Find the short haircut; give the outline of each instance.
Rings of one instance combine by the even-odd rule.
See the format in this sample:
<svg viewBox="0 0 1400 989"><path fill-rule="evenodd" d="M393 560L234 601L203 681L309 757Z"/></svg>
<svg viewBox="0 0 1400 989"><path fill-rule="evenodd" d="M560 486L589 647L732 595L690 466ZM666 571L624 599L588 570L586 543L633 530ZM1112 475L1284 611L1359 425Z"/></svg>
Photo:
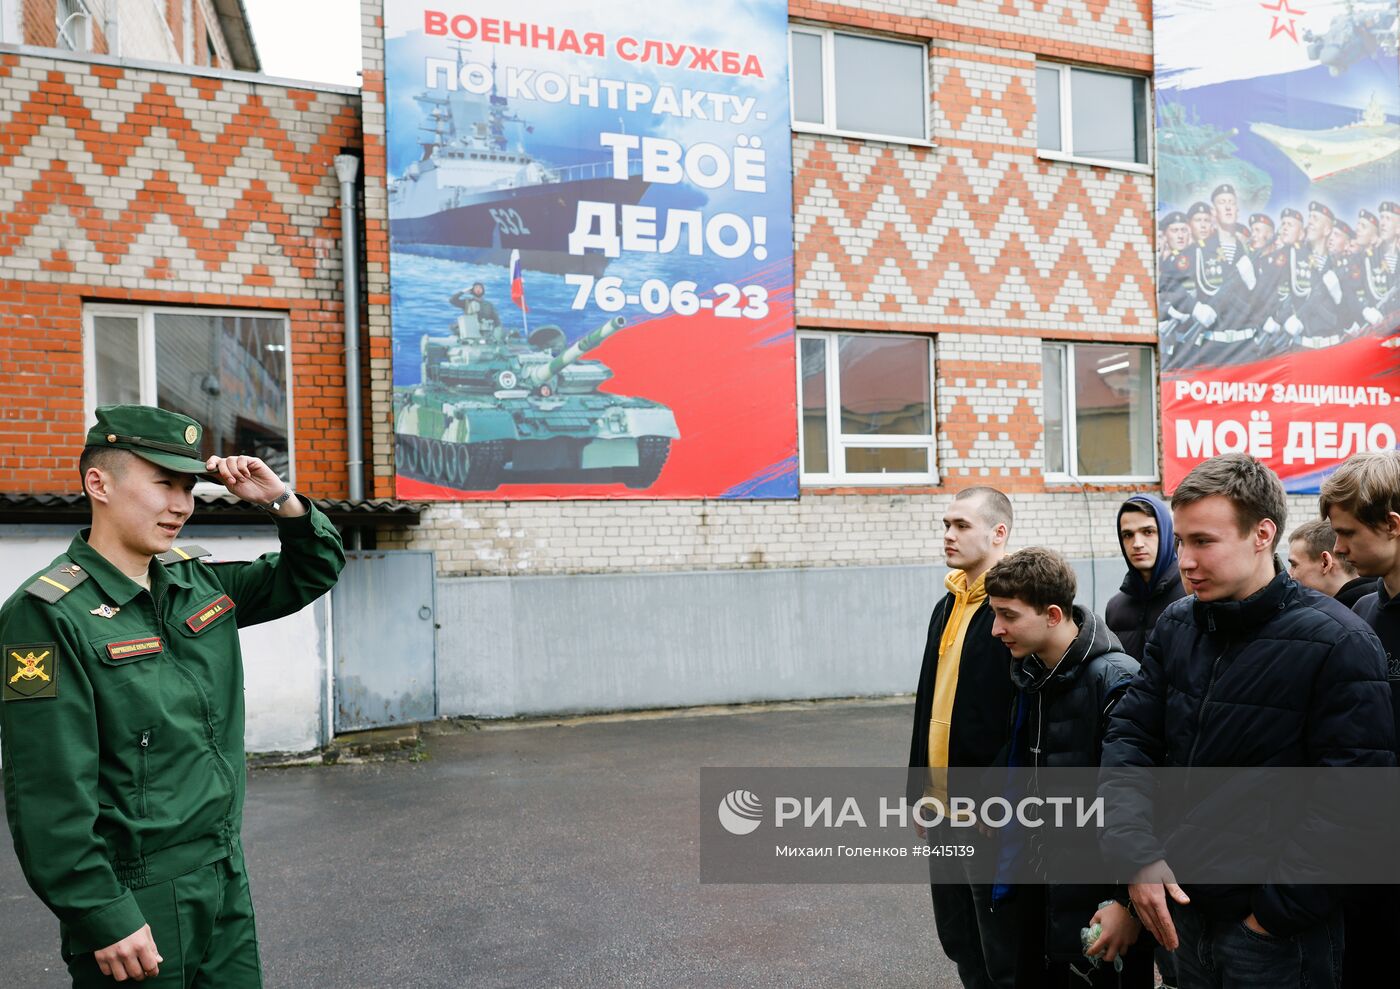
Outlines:
<svg viewBox="0 0 1400 989"><path fill-rule="evenodd" d="M1240 533L1245 536L1264 519L1272 520L1277 528L1272 547L1276 550L1283 536L1286 517L1286 498L1282 484L1275 473L1256 459L1244 453L1226 453L1209 458L1191 470L1172 495L1170 507L1174 510L1215 495L1226 497L1233 504Z"/></svg>
<svg viewBox="0 0 1400 989"><path fill-rule="evenodd" d="M979 513L988 524L994 527L999 524L1005 524L1009 534L1013 523L1013 510L1009 498L1000 490L990 486L972 486L958 491L954 497L954 502L978 497L981 501Z"/></svg>
<svg viewBox="0 0 1400 989"><path fill-rule="evenodd" d="M131 459L136 455L127 450L88 446L84 448L80 456L78 466L82 491L85 496L87 495L85 480L88 470L94 466L115 475L121 474Z"/></svg>
<svg viewBox="0 0 1400 989"><path fill-rule="evenodd" d="M1064 614L1070 615L1077 587L1074 571L1064 557L1055 550L1039 547L1029 547L1006 556L988 571L985 578L985 588L989 596L1018 599L1030 605L1039 613L1044 613L1052 605L1058 606Z"/></svg>
<svg viewBox="0 0 1400 989"><path fill-rule="evenodd" d="M1331 508L1336 507L1354 516L1359 522L1373 529L1383 528L1390 513L1400 513L1400 454L1395 451L1358 453L1344 462L1321 484L1319 502L1321 515L1326 518Z"/></svg>
<svg viewBox="0 0 1400 989"><path fill-rule="evenodd" d="M1336 536L1329 521L1324 518L1309 521L1294 529L1289 538L1289 542L1303 541L1309 557L1313 560L1319 560L1324 552L1335 553ZM1343 557L1335 557L1345 571L1355 574L1355 568Z"/></svg>

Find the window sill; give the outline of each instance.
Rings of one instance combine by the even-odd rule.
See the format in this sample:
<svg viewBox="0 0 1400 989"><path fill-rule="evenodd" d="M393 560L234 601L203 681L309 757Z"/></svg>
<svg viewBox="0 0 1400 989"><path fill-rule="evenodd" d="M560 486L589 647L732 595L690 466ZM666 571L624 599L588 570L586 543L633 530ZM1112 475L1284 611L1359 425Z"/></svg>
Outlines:
<svg viewBox="0 0 1400 989"><path fill-rule="evenodd" d="M1085 158L1050 150L1038 149L1036 153L1040 159L1069 164L1076 164L1151 175L1154 170L1153 165L1133 162Z"/></svg>
<svg viewBox="0 0 1400 989"><path fill-rule="evenodd" d="M1058 485L1113 485L1146 484L1160 485L1161 481L1160 476L1075 476L1063 474L1043 473L1043 481L1047 486Z"/></svg>
<svg viewBox="0 0 1400 989"><path fill-rule="evenodd" d="M899 136L821 128L813 125L792 123L791 128L794 134L800 134L896 144L914 147L932 148L936 145L930 140Z"/></svg>
<svg viewBox="0 0 1400 989"><path fill-rule="evenodd" d="M835 477L828 475L799 478L799 488L846 488L850 487L869 488L884 488L904 486L915 487L928 487L941 485L941 479L936 475L903 475L887 474L883 475L860 475L856 477Z"/></svg>

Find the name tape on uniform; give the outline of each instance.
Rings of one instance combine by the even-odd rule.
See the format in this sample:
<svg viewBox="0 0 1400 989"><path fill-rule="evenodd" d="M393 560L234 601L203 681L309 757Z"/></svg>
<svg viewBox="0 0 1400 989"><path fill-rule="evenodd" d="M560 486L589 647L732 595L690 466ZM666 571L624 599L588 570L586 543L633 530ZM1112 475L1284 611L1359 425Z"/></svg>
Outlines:
<svg viewBox="0 0 1400 989"><path fill-rule="evenodd" d="M220 616L234 608L234 603L229 596L224 595L186 620L187 625L191 631L196 633L200 632Z"/></svg>
<svg viewBox="0 0 1400 989"><path fill-rule="evenodd" d="M163 652L163 641L158 637L144 638L111 643L106 646L109 656L113 659L121 659Z"/></svg>

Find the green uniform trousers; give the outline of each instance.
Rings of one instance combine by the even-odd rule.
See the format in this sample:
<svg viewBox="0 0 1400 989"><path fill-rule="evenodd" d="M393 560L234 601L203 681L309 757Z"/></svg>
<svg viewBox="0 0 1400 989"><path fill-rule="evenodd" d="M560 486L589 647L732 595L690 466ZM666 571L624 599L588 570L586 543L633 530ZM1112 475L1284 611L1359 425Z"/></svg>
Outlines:
<svg viewBox="0 0 1400 989"><path fill-rule="evenodd" d="M163 959L157 975L137 984L129 979L125 984L150 989L262 989L262 981L254 914L246 873L240 862L227 858L171 880L132 891ZM99 970L91 951L65 957L75 989L111 989L118 984Z"/></svg>

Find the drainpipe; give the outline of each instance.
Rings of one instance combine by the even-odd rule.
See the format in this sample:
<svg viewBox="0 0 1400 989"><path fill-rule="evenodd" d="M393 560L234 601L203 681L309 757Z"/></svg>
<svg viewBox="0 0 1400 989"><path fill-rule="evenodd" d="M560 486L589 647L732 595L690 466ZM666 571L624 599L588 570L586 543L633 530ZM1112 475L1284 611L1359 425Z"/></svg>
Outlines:
<svg viewBox="0 0 1400 989"><path fill-rule="evenodd" d="M355 211L356 181L360 160L353 155L341 154L334 158L335 169L340 185L340 203L345 323L345 369L348 455L349 500L356 503L364 499L363 479L359 334L359 295L357 274L358 268L355 245L356 216ZM359 549L359 531L357 526L351 530L352 548Z"/></svg>
<svg viewBox="0 0 1400 989"><path fill-rule="evenodd" d="M360 160L352 155L336 155L335 168L339 180L345 317L345 364L347 397L349 497L351 501L363 500L359 331L359 301L355 239L355 186Z"/></svg>

